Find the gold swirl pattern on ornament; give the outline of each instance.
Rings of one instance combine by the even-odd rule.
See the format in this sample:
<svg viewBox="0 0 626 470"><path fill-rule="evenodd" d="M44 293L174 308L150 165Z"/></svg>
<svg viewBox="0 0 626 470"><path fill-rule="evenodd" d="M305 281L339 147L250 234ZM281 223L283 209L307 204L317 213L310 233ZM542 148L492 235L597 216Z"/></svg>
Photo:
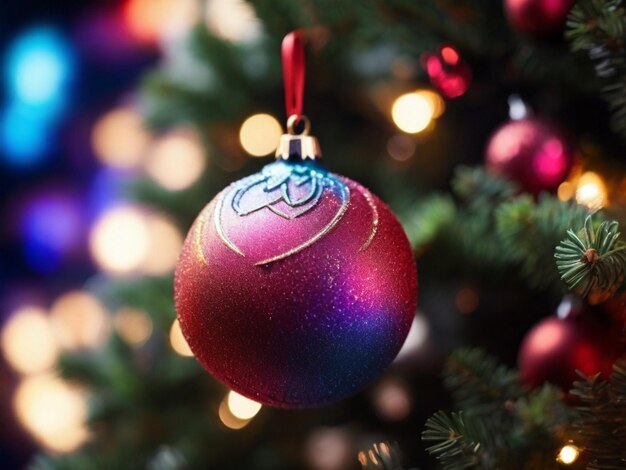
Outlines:
<svg viewBox="0 0 626 470"><path fill-rule="evenodd" d="M340 183L338 186L341 192L341 206L339 210L330 222L320 231L306 242L284 253L262 261L255 263L256 266L261 266L269 264L273 262L281 260L300 252L309 247L329 233L338 223L344 215L348 208L350 201L350 192L348 186Z"/></svg>
<svg viewBox="0 0 626 470"><path fill-rule="evenodd" d="M374 200L371 194L367 189L357 185L357 189L363 196L366 200L371 210L372 214L372 227L370 235L366 241L359 250L359 252L365 251L370 245L374 238L377 233L379 224L379 214Z"/></svg>
<svg viewBox="0 0 626 470"><path fill-rule="evenodd" d="M214 219L216 231L217 231L218 235L225 244L229 248L235 253L243 257L245 257L244 253L229 239L224 230L222 225L221 218L225 197L224 192L218 196L218 200L216 206Z"/></svg>
<svg viewBox="0 0 626 470"><path fill-rule="evenodd" d="M194 253L196 257L201 263L206 265L208 264L204 255L202 247L202 235L204 228L206 224L207 214L203 213L199 219L197 223L196 228L194 234Z"/></svg>

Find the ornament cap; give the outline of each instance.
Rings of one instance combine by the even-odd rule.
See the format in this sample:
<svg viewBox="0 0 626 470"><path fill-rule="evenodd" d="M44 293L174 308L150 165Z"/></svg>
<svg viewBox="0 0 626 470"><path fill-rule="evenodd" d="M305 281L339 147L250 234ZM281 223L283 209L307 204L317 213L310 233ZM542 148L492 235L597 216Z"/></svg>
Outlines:
<svg viewBox="0 0 626 470"><path fill-rule="evenodd" d="M321 159L322 155L321 149L317 138L309 135L310 129L310 120L305 116L291 115L287 122L287 134L282 135L275 155L278 160L292 160L300 161ZM302 122L304 127L302 133L298 134L295 129L295 126L298 122Z"/></svg>

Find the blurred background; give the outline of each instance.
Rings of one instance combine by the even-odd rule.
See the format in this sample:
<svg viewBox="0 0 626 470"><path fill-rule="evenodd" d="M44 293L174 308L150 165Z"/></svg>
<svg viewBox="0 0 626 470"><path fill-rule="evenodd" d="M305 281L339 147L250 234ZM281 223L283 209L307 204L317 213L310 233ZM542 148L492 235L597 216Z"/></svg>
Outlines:
<svg viewBox="0 0 626 470"><path fill-rule="evenodd" d="M508 18L500 1L371 2L199 0L9 0L0 5L0 420L0 468L39 468L305 468L327 470L358 468L357 452L384 438L398 442L408 467L436 468L419 439L426 419L438 409L452 406L439 378L445 356L461 345L481 345L511 367L516 363L519 346L530 327L556 310L564 292L551 257L556 240L536 234L549 261L530 245L510 252L495 250L482 227L449 232L462 255L432 241L458 196L433 200L434 211L419 212L417 207L435 191L450 193L450 181L460 165L478 164L517 148L547 133L553 145L542 163L546 186L525 188L530 194L546 188L556 200L582 211L604 209L623 218L626 193L624 146L602 93L602 75L586 54L575 54L562 36L567 8L555 25L534 17L529 24ZM284 34L298 26L308 27L310 52L305 107L330 169L359 181L381 196L401 217L420 260L420 307L406 343L390 370L368 389L341 403L316 410L292 412L269 409L230 391L207 375L194 360L177 323L172 303L172 273L187 230L199 210L223 187L270 162L284 123L279 45ZM518 120L526 125L506 129L498 145L496 131ZM521 262L520 250L532 251L535 257ZM494 259L500 256L515 263L502 266Z"/></svg>

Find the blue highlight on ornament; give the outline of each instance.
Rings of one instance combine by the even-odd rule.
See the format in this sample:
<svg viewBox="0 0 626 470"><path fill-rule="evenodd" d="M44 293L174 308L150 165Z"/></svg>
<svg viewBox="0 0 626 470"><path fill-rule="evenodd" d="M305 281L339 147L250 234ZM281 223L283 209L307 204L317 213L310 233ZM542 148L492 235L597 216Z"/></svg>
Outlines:
<svg viewBox="0 0 626 470"><path fill-rule="evenodd" d="M75 56L70 44L58 30L50 26L38 26L27 30L17 37L10 46L3 60L3 70L5 79L7 102L0 114L0 151L8 165L26 167L35 165L43 159L47 147L53 134L54 126L58 121L67 105L68 92L75 69Z"/></svg>

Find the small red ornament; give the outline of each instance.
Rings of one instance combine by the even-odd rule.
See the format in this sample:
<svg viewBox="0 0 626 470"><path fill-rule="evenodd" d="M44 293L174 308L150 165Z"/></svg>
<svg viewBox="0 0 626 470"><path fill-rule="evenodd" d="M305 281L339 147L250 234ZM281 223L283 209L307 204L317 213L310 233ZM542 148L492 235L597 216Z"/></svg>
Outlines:
<svg viewBox="0 0 626 470"><path fill-rule="evenodd" d="M505 0L504 5L506 14L510 24L515 30L526 33L538 36L544 36L554 34L563 30L568 14L574 3L574 0Z"/></svg>
<svg viewBox="0 0 626 470"><path fill-rule="evenodd" d="M555 126L540 119L532 118L525 118L507 122L496 131L489 140L486 151L486 166L495 174L506 177L516 182L525 191L536 194L542 191L554 192L567 177L575 161L575 152L572 144Z"/></svg>
<svg viewBox="0 0 626 470"><path fill-rule="evenodd" d="M439 54L428 53L424 53L422 57L423 64L433 86L437 88L442 94L448 98L454 98L459 97L466 93L471 82L472 74L469 65L462 60L457 50L449 45L445 45L440 48Z"/></svg>
<svg viewBox="0 0 626 470"><path fill-rule="evenodd" d="M543 320L528 333L523 342L518 355L518 365L522 382L532 388L539 386L545 382L549 382L559 386L565 391L570 391L574 381L579 380L576 369L587 375L593 375L599 372L606 378L610 377L612 366L623 350L621 339L621 329L610 323L604 323L587 311L570 315L565 318L551 317Z"/></svg>

